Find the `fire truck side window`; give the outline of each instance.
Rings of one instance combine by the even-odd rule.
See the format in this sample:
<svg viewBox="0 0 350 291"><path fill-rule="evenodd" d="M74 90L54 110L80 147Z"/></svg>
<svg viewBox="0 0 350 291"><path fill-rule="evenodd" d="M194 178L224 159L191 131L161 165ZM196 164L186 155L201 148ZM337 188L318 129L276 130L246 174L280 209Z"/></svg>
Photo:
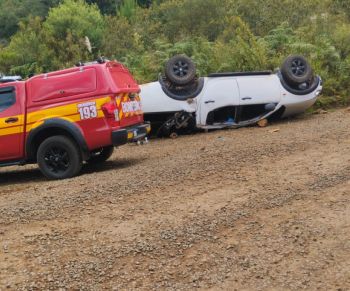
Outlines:
<svg viewBox="0 0 350 291"><path fill-rule="evenodd" d="M5 88L0 88L0 112L2 112L10 107L16 103L15 88L13 87L3 87Z"/></svg>

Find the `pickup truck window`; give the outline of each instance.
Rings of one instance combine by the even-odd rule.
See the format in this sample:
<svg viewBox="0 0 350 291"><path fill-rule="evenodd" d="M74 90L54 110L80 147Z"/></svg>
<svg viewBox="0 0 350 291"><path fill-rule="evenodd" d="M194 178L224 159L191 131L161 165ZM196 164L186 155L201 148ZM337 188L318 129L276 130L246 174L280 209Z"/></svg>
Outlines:
<svg viewBox="0 0 350 291"><path fill-rule="evenodd" d="M0 112L2 112L10 107L16 103L15 88L13 87L3 87L5 88L0 88Z"/></svg>

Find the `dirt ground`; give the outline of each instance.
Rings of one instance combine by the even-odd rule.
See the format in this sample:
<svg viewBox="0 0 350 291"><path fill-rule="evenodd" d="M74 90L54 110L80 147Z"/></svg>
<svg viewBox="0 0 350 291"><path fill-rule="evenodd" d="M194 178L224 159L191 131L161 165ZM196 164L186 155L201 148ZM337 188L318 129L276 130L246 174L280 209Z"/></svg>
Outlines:
<svg viewBox="0 0 350 291"><path fill-rule="evenodd" d="M116 150L111 161L102 166L85 167L81 176L65 181L46 181L35 166L4 168L0 169L0 289L29 290L134 290L192 290L197 288L207 290L350 290L350 111L338 110L327 114L303 116L292 120L275 123L265 128L254 127L183 136L175 140L153 140L146 146L127 145Z"/></svg>

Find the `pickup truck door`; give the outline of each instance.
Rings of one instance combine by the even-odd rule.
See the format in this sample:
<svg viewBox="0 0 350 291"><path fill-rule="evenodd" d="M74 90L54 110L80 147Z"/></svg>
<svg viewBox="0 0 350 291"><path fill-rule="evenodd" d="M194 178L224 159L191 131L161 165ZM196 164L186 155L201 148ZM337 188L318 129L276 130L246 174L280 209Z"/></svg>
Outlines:
<svg viewBox="0 0 350 291"><path fill-rule="evenodd" d="M237 122L246 122L250 120L254 120L260 117L265 115L274 109L281 100L280 82L277 76L273 74L269 75L243 76L237 78L238 88L239 86L240 96L239 103L240 107L237 115Z"/></svg>
<svg viewBox="0 0 350 291"><path fill-rule="evenodd" d="M24 126L25 116L25 95L24 86L21 82L13 85L4 86L0 87L0 161L13 161L22 159L24 155L24 132L25 124Z"/></svg>
<svg viewBox="0 0 350 291"><path fill-rule="evenodd" d="M237 78L237 80L240 92L240 105L244 106L245 105L258 104L279 103L281 99L280 81L275 75L271 74L272 75L250 76L242 76Z"/></svg>
<svg viewBox="0 0 350 291"><path fill-rule="evenodd" d="M230 77L213 77L207 79L203 89L202 94L199 101L199 113L197 116L197 124L200 126L206 126L208 119L208 113L227 107L233 107L239 105L239 91L237 83L236 78ZM231 117L234 118L234 116Z"/></svg>

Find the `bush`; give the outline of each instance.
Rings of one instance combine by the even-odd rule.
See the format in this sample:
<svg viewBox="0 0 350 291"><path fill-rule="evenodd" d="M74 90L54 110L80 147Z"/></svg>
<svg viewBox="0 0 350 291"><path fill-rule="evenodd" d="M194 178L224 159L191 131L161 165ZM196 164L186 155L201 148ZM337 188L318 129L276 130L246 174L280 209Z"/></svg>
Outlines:
<svg viewBox="0 0 350 291"><path fill-rule="evenodd" d="M104 19L95 5L88 6L83 0L66 0L56 8L51 9L45 23L40 17L33 18L29 18L28 21L21 22L19 31L13 36L9 45L0 52L0 71L13 73L14 72L19 73L24 76L42 71L47 71L54 70L70 66L81 60L86 60L97 57L102 43L102 39L105 26ZM93 48L89 51L86 41L88 38Z"/></svg>
<svg viewBox="0 0 350 291"><path fill-rule="evenodd" d="M63 0L60 5L51 9L46 18L30 17L21 21L17 32L8 43L0 41L0 72L19 73L25 76L34 73L53 70L70 66L80 60L90 60L102 55L124 62L131 70L140 83L156 80L167 59L176 54L186 54L195 60L200 75L222 71L272 70L279 67L284 58L291 54L302 54L308 58L315 70L324 79L324 97L319 99L319 106L341 105L349 103L350 89L349 59L350 49L350 27L349 0L311 0L307 1L281 0L129 0L104 1L90 0L87 3L96 3L100 6L88 5L84 0ZM0 0L0 8L3 3L10 5L10 0ZM50 3L60 2L56 0L46 0ZM0 27L5 24L0 17ZM119 7L119 11L114 14L115 7ZM34 0L23 0L26 4ZM6 11L2 10L0 14L6 15ZM91 50L89 47L87 39L91 44ZM7 12L11 16L12 10Z"/></svg>
<svg viewBox="0 0 350 291"><path fill-rule="evenodd" d="M11 44L0 51L0 71L6 72L10 74L18 74L23 76L27 76L31 74L38 73L46 69L40 64L46 63L44 55L47 55L47 49L45 46L41 36L42 26L42 20L38 17L28 19L28 21L19 23L20 28L16 35L12 37Z"/></svg>

